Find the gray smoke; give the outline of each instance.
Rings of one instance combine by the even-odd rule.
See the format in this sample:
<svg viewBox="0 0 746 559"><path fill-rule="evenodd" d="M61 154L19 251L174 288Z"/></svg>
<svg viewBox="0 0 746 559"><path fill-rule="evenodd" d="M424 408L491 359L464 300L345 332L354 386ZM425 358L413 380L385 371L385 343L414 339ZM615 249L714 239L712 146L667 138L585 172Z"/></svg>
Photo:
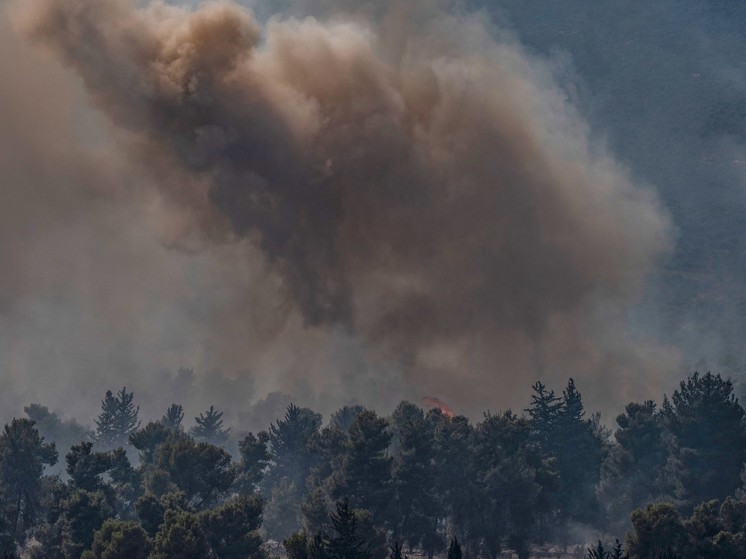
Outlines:
<svg viewBox="0 0 746 559"><path fill-rule="evenodd" d="M591 134L546 62L529 56L509 37L498 39L479 16L397 3L383 3L375 13L325 10L323 19L276 17L261 25L248 10L230 2L211 2L194 9L122 0L27 0L16 8L16 20L25 35L50 51L80 78L94 106L109 120L97 124L112 144L91 171L74 164L71 175L86 177L94 194L58 194L72 209L53 215L65 225L98 219L79 237L56 239L61 252L84 250L89 242L131 251L110 253L100 264L108 286L111 272L136 265L125 281L137 284L128 298L125 288L105 292L92 324L104 314L114 327L103 337L110 344L133 342L112 352L139 362L145 354L154 368L191 362L232 371L250 367L261 390L294 388L317 394L321 406L333 406L355 397L380 406L425 393L444 397L458 412L522 405L535 377L557 384L573 374L592 402L616 404L662 390L679 364L677 352L632 334L626 326L627 313L642 297L646 278L671 245L670 223L651 188L636 183ZM73 278L88 306L102 284ZM41 116L27 113L26 134L53 140L32 125ZM114 237L110 244L86 236L102 229ZM155 330L172 327L187 338L176 340ZM612 397L605 394L604 383L613 378L620 388ZM24 250L29 241L20 234L10 251ZM136 232L121 222L138 212ZM9 301L17 301L18 286L6 286ZM28 153L44 158L48 149L35 146ZM130 377L124 369L114 376L126 385ZM154 335L121 333L132 326ZM40 277L56 277L45 267Z"/></svg>

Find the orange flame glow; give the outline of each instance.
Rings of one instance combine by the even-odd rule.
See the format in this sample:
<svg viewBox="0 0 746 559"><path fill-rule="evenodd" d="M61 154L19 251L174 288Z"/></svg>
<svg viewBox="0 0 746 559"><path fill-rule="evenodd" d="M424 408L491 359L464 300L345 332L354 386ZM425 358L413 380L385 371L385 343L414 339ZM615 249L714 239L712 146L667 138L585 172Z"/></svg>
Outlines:
<svg viewBox="0 0 746 559"><path fill-rule="evenodd" d="M454 418L455 414L452 410L446 403L439 399L434 397L426 396L422 398L422 404L424 408L431 409L438 409L446 416L450 418Z"/></svg>

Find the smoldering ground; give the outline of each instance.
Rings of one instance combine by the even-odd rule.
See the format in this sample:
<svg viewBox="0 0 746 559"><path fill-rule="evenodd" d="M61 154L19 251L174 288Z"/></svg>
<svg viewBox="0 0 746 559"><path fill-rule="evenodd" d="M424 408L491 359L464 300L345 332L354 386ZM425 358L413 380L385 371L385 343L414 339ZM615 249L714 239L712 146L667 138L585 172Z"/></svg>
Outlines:
<svg viewBox="0 0 746 559"><path fill-rule="evenodd" d="M70 282L56 308L47 289L23 281L5 286L3 299L13 302L1 321L23 343L5 356L4 368L24 393L44 395L45 377L154 386L152 371L190 361L199 368L250 369L261 390L307 386L330 407L354 398L386 406L404 397L431 394L446 398L459 413L524 405L531 380L539 377L557 385L574 375L592 403L617 404L661 391L679 364L676 351L637 336L626 327L626 314L641 298L646 277L671 247L671 226L652 189L633 180L593 136L554 78L550 64L527 55L513 39L496 37L479 16L388 2L382 15L324 9L325 17L296 19L279 15L262 24L246 9L230 2L209 2L194 9L121 0L26 0L11 10L20 35L67 68L37 89L52 104L89 102L106 145L93 149L71 135L72 117L52 131L33 109L18 113L19 92L4 92L3 105L33 142L23 148L32 168L37 160L50 167L49 177L16 171L3 193L25 199L29 192L61 197L63 204L50 209L60 233L41 235L39 250L64 260L96 245L74 274L43 259L28 263L31 240L25 235L6 235L2 249L16 269L47 282ZM33 346L43 334L59 353L51 370L39 370ZM74 341L58 319L46 333L30 312L53 316L64 308ZM65 178L46 153L65 146ZM605 386L613 380L621 389L607 397ZM69 85L69 91L55 92L56 80ZM40 64L38 53L26 53L33 64Z"/></svg>

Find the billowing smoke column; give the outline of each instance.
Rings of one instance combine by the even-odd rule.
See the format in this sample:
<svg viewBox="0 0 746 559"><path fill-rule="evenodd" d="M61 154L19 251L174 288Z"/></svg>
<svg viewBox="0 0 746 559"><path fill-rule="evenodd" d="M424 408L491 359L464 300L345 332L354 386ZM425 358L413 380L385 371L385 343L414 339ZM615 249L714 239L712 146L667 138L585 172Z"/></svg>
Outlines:
<svg viewBox="0 0 746 559"><path fill-rule="evenodd" d="M496 42L476 17L427 12L429 16L385 25L368 18L272 19L263 28L246 9L230 2L208 3L195 10L154 2L144 5L126 0L24 0L22 26L30 37L54 50L83 79L95 105L126 133L128 153L151 171L171 212L181 216L169 242L176 246L203 249L247 239L260 249L288 306L299 310L308 328L342 328L388 362L400 364L421 395L435 388L453 401L478 406L511 404L517 386L526 391L534 377L619 375L628 394L645 394L649 376L674 362L665 349L635 340L624 328L625 311L638 300L647 273L669 246L668 221L650 190L637 187L600 146L592 145L586 128L544 64L525 55L515 44Z"/></svg>

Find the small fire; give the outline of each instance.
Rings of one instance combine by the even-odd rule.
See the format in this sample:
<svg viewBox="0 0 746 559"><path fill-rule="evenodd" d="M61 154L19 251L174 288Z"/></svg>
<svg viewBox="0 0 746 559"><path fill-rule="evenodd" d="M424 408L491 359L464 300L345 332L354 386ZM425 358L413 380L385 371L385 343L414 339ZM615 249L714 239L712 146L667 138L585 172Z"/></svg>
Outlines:
<svg viewBox="0 0 746 559"><path fill-rule="evenodd" d="M422 403L423 407L430 409L438 409L446 416L450 418L454 418L455 414L452 410L446 403L439 399L434 397L426 396L422 398Z"/></svg>

